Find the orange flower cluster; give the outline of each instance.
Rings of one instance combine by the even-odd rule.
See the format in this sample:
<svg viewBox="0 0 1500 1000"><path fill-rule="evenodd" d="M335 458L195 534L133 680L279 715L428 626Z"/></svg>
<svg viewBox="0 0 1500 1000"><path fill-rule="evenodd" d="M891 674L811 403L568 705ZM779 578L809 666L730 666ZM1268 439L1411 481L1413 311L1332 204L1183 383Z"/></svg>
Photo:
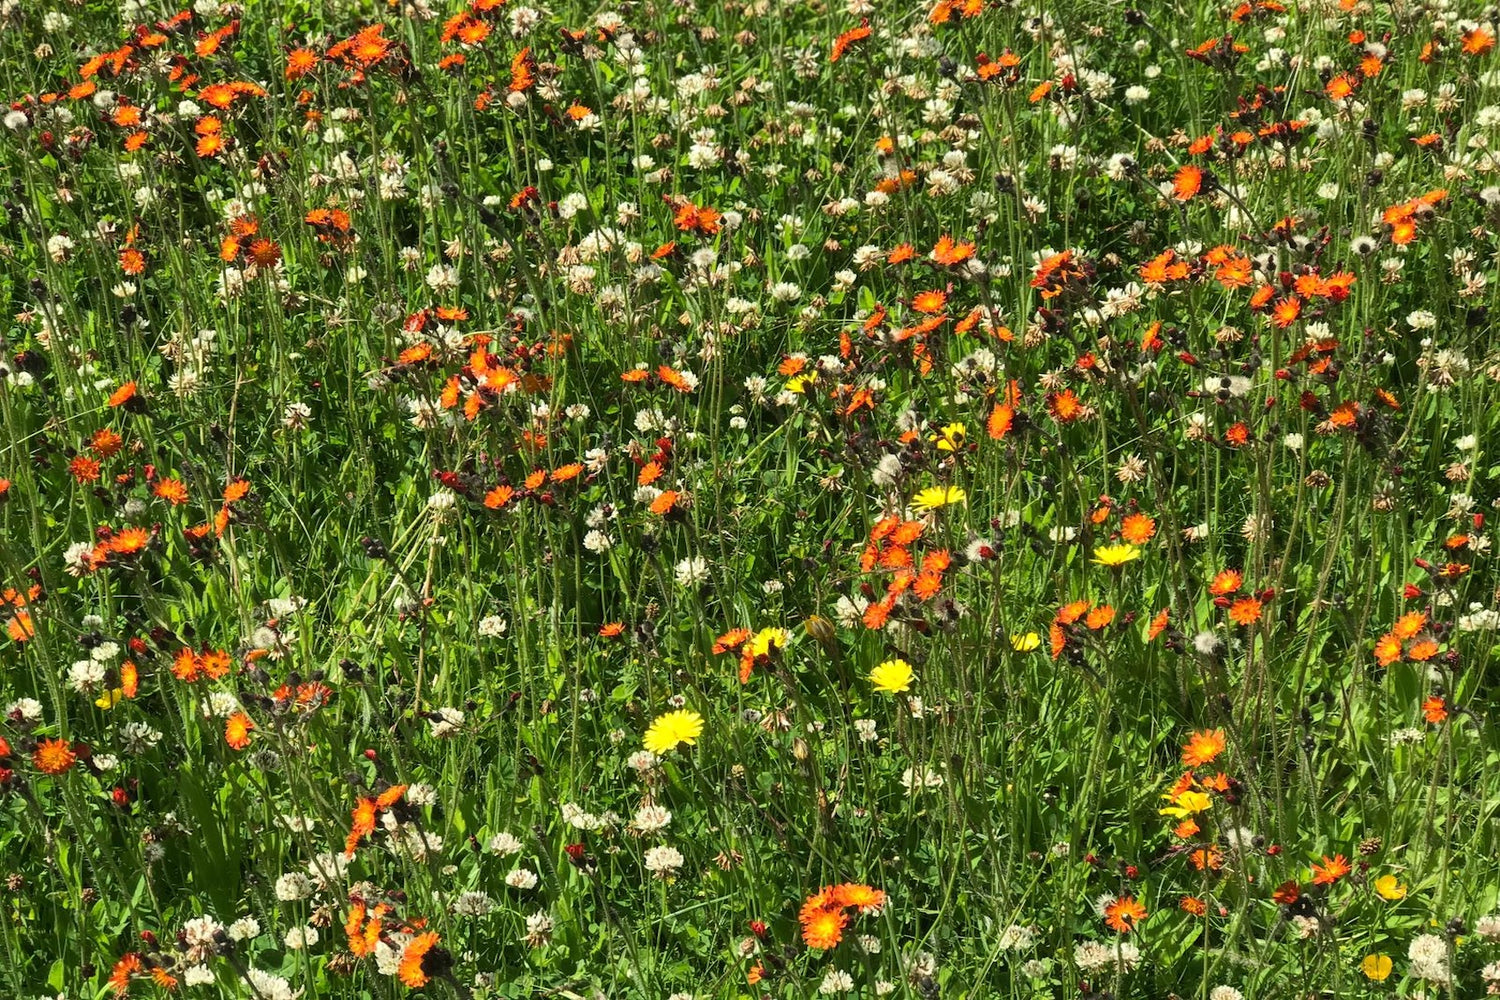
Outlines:
<svg viewBox="0 0 1500 1000"><path fill-rule="evenodd" d="M366 837L374 833L380 812L391 808L399 801L408 787L404 784L391 786L375 797L360 797L351 813L352 819L351 830L346 840L344 853L346 857L353 857L358 844Z"/></svg>
<svg viewBox="0 0 1500 1000"><path fill-rule="evenodd" d="M1394 245L1406 245L1412 243L1417 237L1419 223L1432 219L1436 214L1436 206L1447 198L1447 190L1435 189L1408 201L1388 207L1382 213L1382 223L1387 227L1390 240Z"/></svg>
<svg viewBox="0 0 1500 1000"><path fill-rule="evenodd" d="M211 650L205 646L196 651L189 647L182 647L175 656L171 668L172 675L185 683L192 683L204 678L219 679L228 673L232 660L230 654L223 650Z"/></svg>
<svg viewBox="0 0 1500 1000"><path fill-rule="evenodd" d="M40 585L33 584L26 593L8 587L0 591L0 610L11 609L6 621L6 632L11 640L18 643L29 642L36 634L36 629L30 613L26 608L28 602L36 600L42 592Z"/></svg>
<svg viewBox="0 0 1500 1000"><path fill-rule="evenodd" d="M1275 596L1275 588L1267 588L1255 594L1242 594L1243 576L1237 569L1228 569L1218 572L1208 589L1215 607L1226 609L1228 619L1236 625L1249 626L1260 621L1266 604Z"/></svg>
<svg viewBox="0 0 1500 1000"><path fill-rule="evenodd" d="M910 547L922 537L926 527L921 520L905 520L894 515L889 515L877 521L871 530L869 541L861 554L860 567L863 572L891 571L893 575L883 597L868 604L863 614L863 621L866 627L873 630L883 628L902 596L908 592L923 601L931 601L942 590L944 573L953 565L952 554L946 549L933 549L917 556Z"/></svg>
<svg viewBox="0 0 1500 1000"><path fill-rule="evenodd" d="M833 948L839 943L849 920L848 910L852 909L861 914L876 912L886 901L886 894L867 885L847 883L842 885L824 887L806 900L799 912L803 941L809 947L821 950Z"/></svg>
<svg viewBox="0 0 1500 1000"><path fill-rule="evenodd" d="M1049 628L1049 645L1051 656L1055 661L1065 650L1079 647L1086 632L1100 632L1115 621L1116 610L1108 604L1094 606L1089 601L1080 599L1063 606L1058 610Z"/></svg>
<svg viewBox="0 0 1500 1000"><path fill-rule="evenodd" d="M1378 639L1374 648L1375 660L1384 668L1401 661L1421 663L1431 660L1441 651L1441 645L1429 627L1429 617L1426 612L1412 611L1400 616L1389 631Z"/></svg>

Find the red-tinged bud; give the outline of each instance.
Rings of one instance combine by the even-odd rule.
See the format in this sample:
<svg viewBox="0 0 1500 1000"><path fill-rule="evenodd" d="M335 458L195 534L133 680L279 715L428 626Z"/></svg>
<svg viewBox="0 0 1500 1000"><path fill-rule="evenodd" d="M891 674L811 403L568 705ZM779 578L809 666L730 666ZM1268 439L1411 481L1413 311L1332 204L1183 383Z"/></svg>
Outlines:
<svg viewBox="0 0 1500 1000"><path fill-rule="evenodd" d="M127 807L130 802L129 794L122 786L116 786L111 793L112 802L116 807L123 808Z"/></svg>
<svg viewBox="0 0 1500 1000"><path fill-rule="evenodd" d="M1272 844L1265 849L1265 853L1269 856L1277 856L1281 854L1282 850L1280 845Z"/></svg>
<svg viewBox="0 0 1500 1000"><path fill-rule="evenodd" d="M1279 380L1287 380L1291 378L1291 370L1284 368L1275 370L1274 377Z"/></svg>
<svg viewBox="0 0 1500 1000"><path fill-rule="evenodd" d="M367 760L374 762L378 756L376 751L372 748L368 748L362 753Z"/></svg>
<svg viewBox="0 0 1500 1000"><path fill-rule="evenodd" d="M1189 352L1184 351L1178 353L1177 357L1182 362L1190 366L1197 366L1199 362L1197 358Z"/></svg>
<svg viewBox="0 0 1500 1000"><path fill-rule="evenodd" d="M1417 585L1412 583L1408 583L1404 586L1403 593L1404 600L1414 600L1423 596L1423 590Z"/></svg>
<svg viewBox="0 0 1500 1000"><path fill-rule="evenodd" d="M1274 408L1277 403L1276 397L1268 397L1265 402L1265 409L1269 410Z"/></svg>
<svg viewBox="0 0 1500 1000"><path fill-rule="evenodd" d="M1433 571L1433 565L1425 559L1419 558L1415 558L1413 561L1416 566L1430 573Z"/></svg>
<svg viewBox="0 0 1500 1000"><path fill-rule="evenodd" d="M1485 521L1485 516L1482 512L1474 514L1472 522L1475 530L1480 530L1483 528Z"/></svg>
<svg viewBox="0 0 1500 1000"><path fill-rule="evenodd" d="M565 851L569 858L575 863L581 861L585 855L586 849L585 845L580 842L566 845Z"/></svg>
<svg viewBox="0 0 1500 1000"><path fill-rule="evenodd" d="M156 477L156 467L152 464L146 464L144 467L144 477L147 482L153 482Z"/></svg>
<svg viewBox="0 0 1500 1000"><path fill-rule="evenodd" d="M1263 602L1267 602L1273 599L1277 593L1274 587L1269 587L1259 592L1258 599Z"/></svg>
<svg viewBox="0 0 1500 1000"><path fill-rule="evenodd" d="M1228 596L1219 596L1213 599L1213 604L1219 608L1227 608L1231 602Z"/></svg>
<svg viewBox="0 0 1500 1000"><path fill-rule="evenodd" d="M132 652L139 656L147 655L148 649L146 642L140 637L132 637L127 644Z"/></svg>
<svg viewBox="0 0 1500 1000"><path fill-rule="evenodd" d="M1097 856L1094 853L1090 852L1085 855L1084 859L1085 863L1092 866L1098 864L1099 860Z"/></svg>
<svg viewBox="0 0 1500 1000"><path fill-rule="evenodd" d="M158 939L155 934L148 930L142 930L139 935L142 941L152 949L159 949Z"/></svg>
<svg viewBox="0 0 1500 1000"><path fill-rule="evenodd" d="M758 939L765 939L768 930L767 925L764 921L758 920L751 920L749 923L749 929Z"/></svg>
<svg viewBox="0 0 1500 1000"><path fill-rule="evenodd" d="M1127 879L1136 879L1139 875L1139 871L1136 865L1128 865L1125 870L1125 875Z"/></svg>

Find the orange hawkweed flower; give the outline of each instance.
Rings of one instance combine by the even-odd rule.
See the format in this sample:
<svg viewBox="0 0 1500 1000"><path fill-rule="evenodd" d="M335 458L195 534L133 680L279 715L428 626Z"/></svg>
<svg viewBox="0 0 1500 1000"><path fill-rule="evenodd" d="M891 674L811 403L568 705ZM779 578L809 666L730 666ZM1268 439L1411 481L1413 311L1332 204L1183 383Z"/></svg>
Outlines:
<svg viewBox="0 0 1500 1000"><path fill-rule="evenodd" d="M221 132L212 132L200 136L195 145L195 154L202 159L209 159L217 156L226 149L226 140Z"/></svg>
<svg viewBox="0 0 1500 1000"><path fill-rule="evenodd" d="M1045 399L1045 405L1048 412L1054 419L1061 423L1069 423L1082 417L1084 413L1084 406L1072 389L1065 389L1059 392L1049 393Z"/></svg>
<svg viewBox="0 0 1500 1000"><path fill-rule="evenodd" d="M1214 596L1226 596L1239 590L1243 582L1243 575L1236 569L1225 569L1216 574L1209 588L1209 593Z"/></svg>
<svg viewBox="0 0 1500 1000"><path fill-rule="evenodd" d="M313 50L306 48L298 48L293 50L288 54L285 72L286 79L294 79L310 73L316 66L319 61L319 57Z"/></svg>
<svg viewBox="0 0 1500 1000"><path fill-rule="evenodd" d="M986 422L986 429L989 437L995 440L1003 440L1009 432L1014 424L1015 412L1013 407L1002 403L995 406Z"/></svg>
<svg viewBox="0 0 1500 1000"><path fill-rule="evenodd" d="M114 535L107 544L107 550L110 554L126 556L137 554L145 549L151 538L150 532L145 527L133 526L124 529Z"/></svg>
<svg viewBox="0 0 1500 1000"><path fill-rule="evenodd" d="M931 315L942 312L947 300L947 296L943 291L935 290L929 290L917 293L914 297L911 304L913 309L918 312Z"/></svg>
<svg viewBox="0 0 1500 1000"><path fill-rule="evenodd" d="M398 968L398 976L405 985L411 988L422 987L430 981L434 970L430 966L435 955L434 950L439 940L439 934L430 931L417 936L408 944L401 957Z"/></svg>
<svg viewBox="0 0 1500 1000"><path fill-rule="evenodd" d="M1461 51L1467 55L1481 55L1488 52L1496 46L1496 35L1486 27L1481 26L1464 32L1462 36Z"/></svg>
<svg viewBox="0 0 1500 1000"><path fill-rule="evenodd" d="M1301 887L1296 881L1287 881L1278 886L1272 893L1272 901L1281 905L1290 905L1296 903L1301 897Z"/></svg>
<svg viewBox="0 0 1500 1000"><path fill-rule="evenodd" d="M975 251L975 242L956 242L951 236L944 234L938 241L931 252L931 258L934 262L944 266L951 266L959 264L971 258Z"/></svg>
<svg viewBox="0 0 1500 1000"><path fill-rule="evenodd" d="M1422 636L1413 641L1406 650L1406 654L1409 659L1416 662L1424 662L1433 658L1440 652L1440 645L1430 636Z"/></svg>
<svg viewBox="0 0 1500 1000"><path fill-rule="evenodd" d="M835 39L830 56L830 62L837 62L847 51L853 43L870 37L872 33L867 20L859 26L842 33Z"/></svg>
<svg viewBox="0 0 1500 1000"><path fill-rule="evenodd" d="M259 267L270 268L275 266L282 256L282 251L278 244L269 239L263 237L252 241L248 248L247 253L251 260Z"/></svg>
<svg viewBox="0 0 1500 1000"><path fill-rule="evenodd" d="M100 478L100 463L91 457L83 455L77 455L68 462L68 470L78 484L83 484L95 482Z"/></svg>
<svg viewBox="0 0 1500 1000"><path fill-rule="evenodd" d="M1186 164L1179 168L1174 177L1172 184L1173 196L1177 201L1186 202L1199 194L1203 186L1204 174L1201 168L1191 164Z"/></svg>
<svg viewBox="0 0 1500 1000"><path fill-rule="evenodd" d="M1296 321L1301 311L1302 304L1300 299L1293 297L1278 300L1272 308L1272 323L1279 328L1286 328Z"/></svg>
<svg viewBox="0 0 1500 1000"><path fill-rule="evenodd" d="M102 428L92 435L89 446L92 451L101 458L108 458L117 453L124 443L121 436L109 428Z"/></svg>
<svg viewBox="0 0 1500 1000"><path fill-rule="evenodd" d="M107 405L112 408L117 408L124 405L137 396L137 383L133 381L128 381L115 390L107 399Z"/></svg>
<svg viewBox="0 0 1500 1000"><path fill-rule="evenodd" d="M189 499L189 493L187 487L180 479L174 478L160 480L153 488L153 494L157 497L168 501L171 505L176 506L186 503Z"/></svg>
<svg viewBox="0 0 1500 1000"><path fill-rule="evenodd" d="M1393 632L1384 635L1377 640L1374 650L1374 655L1378 663L1382 666L1387 666L1401 659L1403 652L1402 640Z"/></svg>
<svg viewBox="0 0 1500 1000"><path fill-rule="evenodd" d="M805 910L800 916L803 941L808 947L821 950L832 948L841 941L843 928L847 925L848 918L842 910L819 908L809 912Z"/></svg>
<svg viewBox="0 0 1500 1000"><path fill-rule="evenodd" d="M863 909L883 906L886 900L886 892L863 884L846 883L835 887L832 894L833 901L840 906L857 907Z"/></svg>
<svg viewBox="0 0 1500 1000"><path fill-rule="evenodd" d="M8 637L13 641L19 643L25 643L34 637L36 633L35 626L29 612L21 610L7 621L6 630Z"/></svg>
<svg viewBox="0 0 1500 1000"><path fill-rule="evenodd" d="M1138 900L1130 896L1122 896L1106 906L1104 913L1107 926L1123 934L1129 934L1147 915L1147 910Z"/></svg>
<svg viewBox="0 0 1500 1000"><path fill-rule="evenodd" d="M1313 885L1331 885L1346 875L1352 870L1349 861L1341 854L1337 854L1333 857L1323 856L1323 865L1312 864Z"/></svg>
<svg viewBox="0 0 1500 1000"><path fill-rule="evenodd" d="M249 745L250 739L249 733L255 728L253 721L243 712L236 712L227 719L225 733L225 738L228 745L235 750L243 750Z"/></svg>
<svg viewBox="0 0 1500 1000"><path fill-rule="evenodd" d="M124 955L114 964L108 982L110 988L118 995L123 995L128 992L132 976L140 972L144 966L140 954L131 952Z"/></svg>
<svg viewBox="0 0 1500 1000"><path fill-rule="evenodd" d="M360 798L351 813L352 821L349 839L346 843L346 854L353 854L353 845L365 836L374 832L377 816L377 812L374 800L369 798Z"/></svg>
<svg viewBox="0 0 1500 1000"><path fill-rule="evenodd" d="M1396 638L1403 641L1416 637L1425 628L1427 621L1427 615L1422 612L1408 612L1400 617L1392 627L1391 634Z"/></svg>
<svg viewBox="0 0 1500 1000"><path fill-rule="evenodd" d="M32 753L32 761L37 770L47 775L54 776L65 773L73 767L77 760L77 756L69 742L61 739L43 739Z"/></svg>
<svg viewBox="0 0 1500 1000"><path fill-rule="evenodd" d="M1144 512L1136 512L1126 516L1121 523L1121 537L1124 541L1134 545L1142 545L1149 541L1156 533L1156 521Z"/></svg>
<svg viewBox="0 0 1500 1000"><path fill-rule="evenodd" d="M1194 732L1183 749L1182 762L1185 766L1196 768L1212 762L1223 752L1226 746L1225 732L1221 729L1213 729Z"/></svg>
<svg viewBox="0 0 1500 1000"><path fill-rule="evenodd" d="M1439 725L1449 718L1449 709L1444 699L1439 696L1430 696L1424 700L1422 707L1424 719L1430 724Z"/></svg>
<svg viewBox="0 0 1500 1000"><path fill-rule="evenodd" d="M1244 626L1248 626L1258 621L1261 616L1263 608L1262 602L1256 597L1247 596L1237 600L1230 606L1228 614L1230 619L1237 624Z"/></svg>

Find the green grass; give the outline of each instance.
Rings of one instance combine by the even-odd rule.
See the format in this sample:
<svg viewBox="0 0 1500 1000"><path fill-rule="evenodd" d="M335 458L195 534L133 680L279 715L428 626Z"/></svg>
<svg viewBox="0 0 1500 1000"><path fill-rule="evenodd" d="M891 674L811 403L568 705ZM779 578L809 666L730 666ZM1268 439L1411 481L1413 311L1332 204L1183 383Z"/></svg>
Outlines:
<svg viewBox="0 0 1500 1000"><path fill-rule="evenodd" d="M925 9L886 2L461 6L263 1L175 9L56 0L2 9L0 376L0 810L6 995L241 997L813 997L1471 997L1500 980L1494 658L1499 590L1487 521L1497 502L1496 208L1494 10L1475 4L1076 4ZM810 922L849 883L884 892L824 948ZM702 734L655 756L642 749L652 722L679 708L702 717ZM907 691L880 691L870 672L897 658L915 675ZM362 800L375 829L350 833Z"/></svg>

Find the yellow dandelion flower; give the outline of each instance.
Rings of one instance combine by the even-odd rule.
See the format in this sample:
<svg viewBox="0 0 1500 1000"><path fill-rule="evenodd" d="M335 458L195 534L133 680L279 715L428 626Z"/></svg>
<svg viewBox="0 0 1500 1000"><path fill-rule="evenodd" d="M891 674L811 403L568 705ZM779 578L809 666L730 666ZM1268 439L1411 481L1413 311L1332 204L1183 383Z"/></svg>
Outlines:
<svg viewBox="0 0 1500 1000"><path fill-rule="evenodd" d="M1210 796L1205 793L1190 789L1174 794L1167 794L1162 797L1171 800L1172 805L1160 809L1159 814L1181 819L1204 811L1210 808L1212 803Z"/></svg>
<svg viewBox="0 0 1500 1000"><path fill-rule="evenodd" d="M1373 884L1376 893L1386 900L1393 901L1403 899L1407 893L1407 886L1400 883L1394 874L1387 874L1376 878Z"/></svg>
<svg viewBox="0 0 1500 1000"><path fill-rule="evenodd" d="M773 650L784 648L789 638L788 632L784 629L776 627L768 627L761 630L750 639L746 647L751 655L755 657L762 657L769 656Z"/></svg>
<svg viewBox="0 0 1500 1000"><path fill-rule="evenodd" d="M913 499L911 505L914 509L920 512L927 512L951 505L965 503L967 495L962 488L954 486L934 486L920 491Z"/></svg>
<svg viewBox="0 0 1500 1000"><path fill-rule="evenodd" d="M692 746L704 729L703 717L698 713L690 710L677 710L658 717L651 723L644 737L643 746L652 753L663 754L684 743Z"/></svg>
<svg viewBox="0 0 1500 1000"><path fill-rule="evenodd" d="M966 438L966 426L960 422L955 422L942 427L938 433L928 439L934 443L938 451L953 452L961 450Z"/></svg>
<svg viewBox="0 0 1500 1000"><path fill-rule="evenodd" d="M1100 547L1095 549L1093 563L1115 569L1140 557L1142 551L1139 547L1126 543L1120 543Z"/></svg>
<svg viewBox="0 0 1500 1000"><path fill-rule="evenodd" d="M792 377L786 382L785 387L786 391L796 394L805 394L808 386L816 383L817 379L816 372Z"/></svg>
<svg viewBox="0 0 1500 1000"><path fill-rule="evenodd" d="M1041 639L1038 633L1033 632L1011 634L1010 640L1013 650L1020 652L1030 652L1039 648L1041 644Z"/></svg>
<svg viewBox="0 0 1500 1000"><path fill-rule="evenodd" d="M882 663L875 667L868 676L877 691L894 694L908 691L914 679L914 673L910 664L903 659L893 659Z"/></svg>

